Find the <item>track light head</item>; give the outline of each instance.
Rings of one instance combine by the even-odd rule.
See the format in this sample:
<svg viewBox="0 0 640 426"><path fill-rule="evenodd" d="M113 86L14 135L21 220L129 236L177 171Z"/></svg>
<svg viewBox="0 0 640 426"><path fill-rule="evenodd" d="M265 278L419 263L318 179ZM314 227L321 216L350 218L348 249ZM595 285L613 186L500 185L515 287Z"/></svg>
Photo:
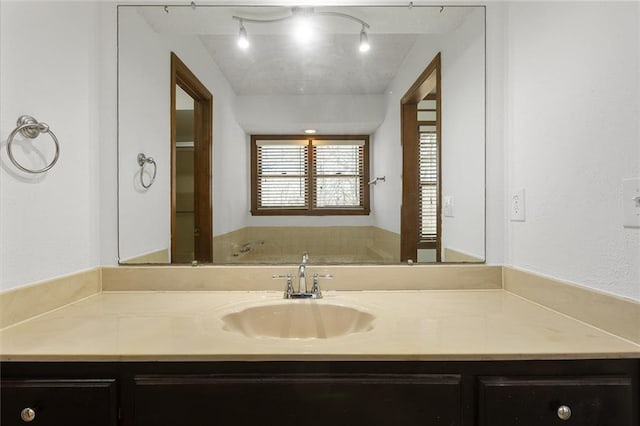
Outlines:
<svg viewBox="0 0 640 426"><path fill-rule="evenodd" d="M246 30L243 24L242 20L239 21L240 27L239 26L238 46L242 49L246 49L248 48L250 44L248 39Z"/></svg>
<svg viewBox="0 0 640 426"><path fill-rule="evenodd" d="M370 50L370 45L368 40L368 36L365 29L364 24L360 33L360 38L359 51L364 53Z"/></svg>

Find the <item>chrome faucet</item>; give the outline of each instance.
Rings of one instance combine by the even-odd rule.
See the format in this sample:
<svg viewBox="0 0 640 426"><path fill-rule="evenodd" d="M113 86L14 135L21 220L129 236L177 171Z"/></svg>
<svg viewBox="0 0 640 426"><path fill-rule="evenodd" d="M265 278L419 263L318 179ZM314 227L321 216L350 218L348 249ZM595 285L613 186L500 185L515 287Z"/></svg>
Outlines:
<svg viewBox="0 0 640 426"><path fill-rule="evenodd" d="M301 263L298 268L298 276L299 280L298 293L301 294L307 294L306 277L306 268L308 260L308 252L304 251Z"/></svg>
<svg viewBox="0 0 640 426"><path fill-rule="evenodd" d="M293 280L291 274L281 275L273 275L272 278L275 279L286 279L286 287L284 293L284 299L319 299L323 297L322 292L320 288L319 281L320 278L324 278L331 279L333 276L329 274L325 275L320 275L314 272L313 277L313 284L312 288L310 292L295 292L293 288Z"/></svg>
<svg viewBox="0 0 640 426"><path fill-rule="evenodd" d="M301 263L298 268L298 279L299 277L298 292L294 291L293 286L293 279L291 274L281 275L273 275L272 279L286 279L286 286L284 294L284 298L289 299L318 299L322 298L322 293L320 289L319 280L321 278L332 278L332 275L325 275L313 274L313 283L310 291L307 290L307 273L308 253L304 252Z"/></svg>

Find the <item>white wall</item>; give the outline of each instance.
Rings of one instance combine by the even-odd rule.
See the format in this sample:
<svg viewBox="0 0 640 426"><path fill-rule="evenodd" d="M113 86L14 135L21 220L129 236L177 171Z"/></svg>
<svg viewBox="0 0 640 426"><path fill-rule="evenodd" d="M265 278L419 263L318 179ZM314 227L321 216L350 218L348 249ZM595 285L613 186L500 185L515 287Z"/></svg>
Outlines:
<svg viewBox="0 0 640 426"><path fill-rule="evenodd" d="M118 120L117 113L117 44L113 37L117 34L117 10L115 6L107 2L100 2L98 6L98 17L96 24L99 29L99 36L96 48L98 56L95 66L98 82L98 99L100 116L99 123L99 144L94 153L99 171L98 208L96 212L99 234L99 265L116 266L118 259L118 190L117 186L118 174L117 137Z"/></svg>
<svg viewBox="0 0 640 426"><path fill-rule="evenodd" d="M100 29L97 3L1 2L0 7L0 92L0 199L0 291L90 268L99 265L98 233L99 175L98 153L100 118L98 67L100 63L97 47ZM50 171L40 175L30 175L20 172L10 163L6 153L6 138L15 127L18 116L28 114L48 124L60 141L60 160ZM25 165L36 168L43 167L39 154L49 159L53 156L52 143L48 135L41 135L31 142L16 136L15 154Z"/></svg>
<svg viewBox="0 0 640 426"><path fill-rule="evenodd" d="M263 95L261 96L237 96L237 102L236 115L238 122L248 134L301 134L306 129L312 128L317 130L319 134L370 134L383 122L385 111L385 95L308 95L274 96Z"/></svg>
<svg viewBox="0 0 640 426"><path fill-rule="evenodd" d="M119 254L122 261L161 250L170 250L170 191L171 177L170 106L170 55L165 40L152 30L134 8L124 7L119 10L118 89L120 101L118 113L119 127L118 136L119 152ZM141 185L140 178L141 169L136 160L139 152L154 159L158 169L155 181L147 190ZM143 178L148 186L151 181L152 165L147 164Z"/></svg>
<svg viewBox="0 0 640 426"><path fill-rule="evenodd" d="M453 216L442 217L442 247L456 250L481 259L485 259L485 183L483 178L485 174L485 39L484 34L485 18L483 8L477 8L470 14L461 27L443 39L442 73L442 196L452 196L454 201Z"/></svg>
<svg viewBox="0 0 640 426"><path fill-rule="evenodd" d="M248 151L244 131L237 125L234 114L235 95L228 83L197 38L159 35L153 31L135 9L127 7L120 9L120 103L119 122L120 206L120 256L122 260L170 247L170 123L168 106L170 101L170 52L174 51L213 95L213 216L214 234L221 234L242 226L247 211L248 165L245 161ZM139 167L135 160L139 151L154 157L158 165L157 181L147 190L142 189L139 180Z"/></svg>
<svg viewBox="0 0 640 426"><path fill-rule="evenodd" d="M526 192L526 222L508 222L505 263L616 294L640 300L640 229L622 228L622 178L640 177L640 35L640 5L636 2L618 3L610 2L570 3L512 3L507 7L505 32L506 48L505 160L508 168L507 196L513 188L524 187Z"/></svg>
<svg viewBox="0 0 640 426"><path fill-rule="evenodd" d="M505 213L504 198L505 176L504 147L504 125L503 120L505 108L504 103L504 17L505 4L499 3L491 3L486 9L486 124L485 177L486 181L485 198L486 211L485 216L486 262L493 265L502 264L504 257L505 233Z"/></svg>
<svg viewBox="0 0 640 426"><path fill-rule="evenodd" d="M443 245L481 258L485 258L484 237L484 64L484 11L479 7L467 19L463 25L451 34L443 36L421 36L406 57L399 72L388 88L386 119L375 134L375 139L372 169L376 175L387 175L387 181L374 187L375 199L374 209L377 226L396 232L400 232L400 210L402 190L401 171L402 148L400 144L400 100L438 52L442 52L442 119L443 149L442 153L443 195L452 195L455 199L454 217L443 219Z"/></svg>

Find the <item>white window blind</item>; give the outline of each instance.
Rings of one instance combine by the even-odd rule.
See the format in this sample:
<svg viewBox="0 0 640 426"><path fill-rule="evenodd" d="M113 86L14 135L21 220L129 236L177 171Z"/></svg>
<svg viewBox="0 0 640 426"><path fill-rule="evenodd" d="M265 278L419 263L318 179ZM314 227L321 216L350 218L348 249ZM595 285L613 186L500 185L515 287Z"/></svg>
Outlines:
<svg viewBox="0 0 640 426"><path fill-rule="evenodd" d="M307 208L309 199L308 188L308 160L307 141L287 140L281 141L270 140L266 141L257 141L257 197L259 209L276 209L281 208L286 209Z"/></svg>
<svg viewBox="0 0 640 426"><path fill-rule="evenodd" d="M420 188L419 223L419 241L427 242L432 241L436 241L437 231L437 179L438 175L437 164L437 139L435 131L427 129L428 126L420 126L419 137L419 180Z"/></svg>
<svg viewBox="0 0 640 426"><path fill-rule="evenodd" d="M281 214L286 215L369 214L366 158L368 158L368 142L366 137L350 139L319 138L315 139L261 139L252 137L252 165L252 213L257 214L276 215Z"/></svg>
<svg viewBox="0 0 640 426"><path fill-rule="evenodd" d="M313 204L315 208L363 208L364 190L364 141L352 140L326 140L322 141L313 141L313 169L314 185Z"/></svg>

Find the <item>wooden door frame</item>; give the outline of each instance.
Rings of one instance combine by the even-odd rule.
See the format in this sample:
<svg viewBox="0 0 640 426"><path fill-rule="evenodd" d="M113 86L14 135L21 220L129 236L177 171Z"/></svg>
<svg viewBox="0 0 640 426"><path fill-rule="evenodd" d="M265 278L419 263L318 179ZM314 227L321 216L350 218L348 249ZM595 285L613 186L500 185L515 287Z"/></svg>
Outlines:
<svg viewBox="0 0 640 426"><path fill-rule="evenodd" d="M433 84L431 76L435 75L436 94L435 98L437 111L436 122L437 166L438 172L437 176L436 245L436 262L441 262L441 206L442 202L441 189L441 114L441 54L438 53L401 99L401 134L403 169L403 180L401 219L401 248L400 259L402 263L411 260L417 263L417 251L420 247L418 243L418 222L419 214L417 201L419 196L419 172L416 159L419 153L417 114L417 104L428 95Z"/></svg>
<svg viewBox="0 0 640 426"><path fill-rule="evenodd" d="M212 241L213 237L212 222L211 160L212 144L212 125L213 97L211 93L178 57L175 53L171 52L171 84L170 88L171 98L170 106L171 110L171 250L171 263L175 262L176 244L176 84L194 99L194 182L195 212L195 227L199 229L199 235L195 239L195 258L196 262L212 263Z"/></svg>

